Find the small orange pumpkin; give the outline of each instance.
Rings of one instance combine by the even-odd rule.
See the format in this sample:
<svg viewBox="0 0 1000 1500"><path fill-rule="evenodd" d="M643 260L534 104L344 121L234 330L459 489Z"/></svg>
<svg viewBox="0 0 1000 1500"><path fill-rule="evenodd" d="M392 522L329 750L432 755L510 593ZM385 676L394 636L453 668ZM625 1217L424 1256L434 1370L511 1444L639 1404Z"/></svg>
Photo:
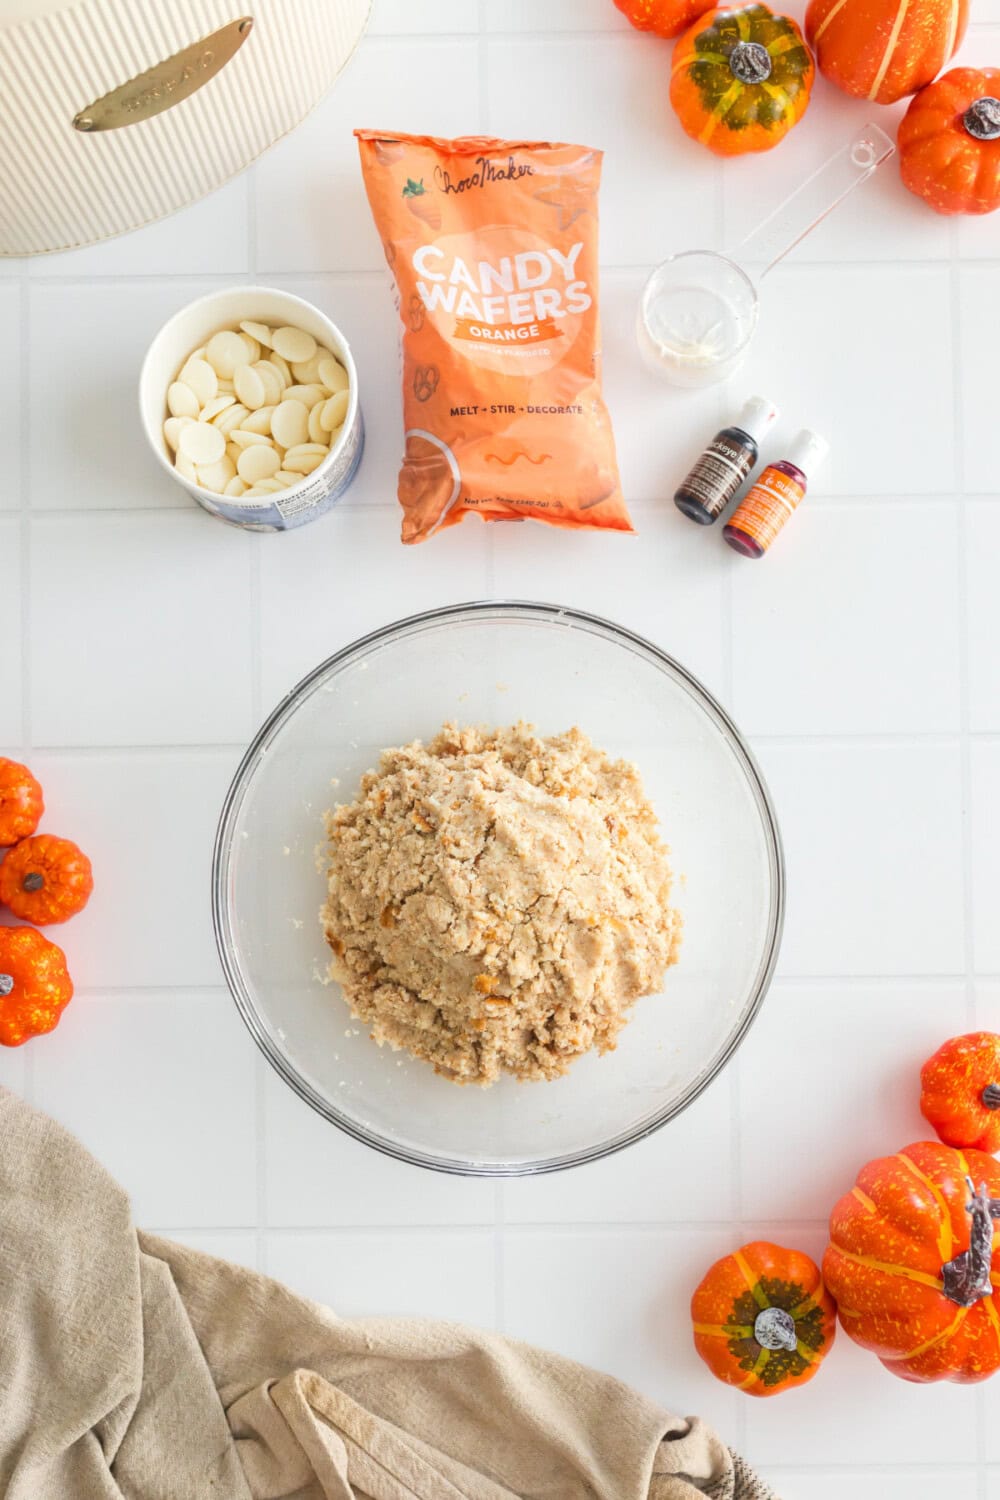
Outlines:
<svg viewBox="0 0 1000 1500"><path fill-rule="evenodd" d="M941 1143L918 1142L893 1156L869 1162L858 1175L855 1186L834 1208L830 1225L831 1241L823 1260L824 1277L836 1301L842 1326L853 1341L874 1352L894 1375L914 1382L983 1380L1000 1368L1000 1250L994 1255L994 1218L1000 1215L1000 1166L992 1157L976 1151L961 1152Z"/></svg>
<svg viewBox="0 0 1000 1500"><path fill-rule="evenodd" d="M0 846L10 846L35 832L44 810L43 792L40 785L27 767L11 759L0 757Z"/></svg>
<svg viewBox="0 0 1000 1500"><path fill-rule="evenodd" d="M23 840L7 853L0 868L0 900L19 918L42 926L62 922L79 912L86 904L93 889L92 867L88 858L73 841L42 834Z"/></svg>
<svg viewBox="0 0 1000 1500"><path fill-rule="evenodd" d="M813 59L796 23L788 17L773 14L764 4L751 4L738 9L714 9L695 22L674 46L669 101L686 133L718 155L729 156L772 149L801 118L807 107L815 71Z"/></svg>
<svg viewBox="0 0 1000 1500"><path fill-rule="evenodd" d="M904 185L941 214L985 214L1000 207L1000 69L955 68L921 90L910 103L898 131L900 169Z"/></svg>
<svg viewBox="0 0 1000 1500"><path fill-rule="evenodd" d="M833 1342L836 1330L836 1309L815 1263L803 1253L758 1240L715 1262L696 1289L691 1304L695 1348L717 1378L753 1396L766 1397L813 1379Z"/></svg>
<svg viewBox="0 0 1000 1500"><path fill-rule="evenodd" d="M73 987L62 950L31 927L0 927L0 1045L11 1047L19 1046L31 1037L53 1030L73 995Z"/></svg>
<svg viewBox="0 0 1000 1500"><path fill-rule="evenodd" d="M641 31L649 31L661 37L675 37L701 15L713 7L713 0L615 0L616 7L625 14L632 26Z"/></svg>
<svg viewBox="0 0 1000 1500"><path fill-rule="evenodd" d="M1000 1035L989 1032L976 1032L950 1039L925 1063L921 1071L921 1111L944 1143L960 1149L972 1148L987 1153L1000 1152Z"/></svg>
<svg viewBox="0 0 1000 1500"><path fill-rule="evenodd" d="M826 78L848 93L882 104L891 103L929 84L951 58L963 37L968 19L968 0L810 0L805 19L807 37L816 54L817 66Z"/></svg>

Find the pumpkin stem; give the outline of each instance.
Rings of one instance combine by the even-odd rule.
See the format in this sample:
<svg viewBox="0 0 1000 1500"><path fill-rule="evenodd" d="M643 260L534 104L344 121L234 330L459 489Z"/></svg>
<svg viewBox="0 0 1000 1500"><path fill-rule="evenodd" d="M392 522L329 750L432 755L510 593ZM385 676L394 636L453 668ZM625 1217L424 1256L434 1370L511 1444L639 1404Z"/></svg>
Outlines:
<svg viewBox="0 0 1000 1500"><path fill-rule="evenodd" d="M13 976L4 973L0 973L0 999L11 994L14 988L14 980Z"/></svg>
<svg viewBox="0 0 1000 1500"><path fill-rule="evenodd" d="M33 893L42 890L45 883L43 875L39 872L34 871L25 875L22 884L22 889L27 892Z"/></svg>
<svg viewBox="0 0 1000 1500"><path fill-rule="evenodd" d="M967 108L962 117L962 122L966 131L976 139L987 141L1000 137L1000 100L990 96L983 96L976 100Z"/></svg>
<svg viewBox="0 0 1000 1500"><path fill-rule="evenodd" d="M1000 1084L992 1083L984 1088L981 1098L982 1103L984 1107L991 1111L1000 1109Z"/></svg>
<svg viewBox="0 0 1000 1500"><path fill-rule="evenodd" d="M993 1221L1000 1216L1000 1200L991 1199L985 1183L976 1191L971 1178L966 1178L971 1196L967 1208L971 1216L970 1247L942 1267L943 1290L945 1295L959 1307L970 1307L981 1298L991 1294L992 1286L990 1276L992 1261Z"/></svg>
<svg viewBox="0 0 1000 1500"><path fill-rule="evenodd" d="M794 1319L789 1312L780 1307L770 1306L758 1312L754 1324L754 1339L761 1348L773 1351L781 1350L794 1351L797 1347L797 1337Z"/></svg>
<svg viewBox="0 0 1000 1500"><path fill-rule="evenodd" d="M741 82L748 85L763 82L770 77L772 70L772 60L766 48L760 42L740 41L733 46L728 58L729 67L734 76Z"/></svg>

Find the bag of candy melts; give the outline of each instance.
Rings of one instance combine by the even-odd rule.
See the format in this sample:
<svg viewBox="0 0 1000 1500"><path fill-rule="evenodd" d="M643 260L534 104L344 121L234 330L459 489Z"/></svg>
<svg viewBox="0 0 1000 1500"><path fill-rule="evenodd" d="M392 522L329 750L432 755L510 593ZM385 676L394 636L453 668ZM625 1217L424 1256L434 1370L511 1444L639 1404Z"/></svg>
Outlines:
<svg viewBox="0 0 1000 1500"><path fill-rule="evenodd" d="M620 491L612 426L601 395L597 245L601 152L573 145L470 137L455 140L358 130L366 192L396 285L402 326L405 450L398 486L404 543L417 543L474 512L491 521L531 518L562 527L633 531Z"/></svg>

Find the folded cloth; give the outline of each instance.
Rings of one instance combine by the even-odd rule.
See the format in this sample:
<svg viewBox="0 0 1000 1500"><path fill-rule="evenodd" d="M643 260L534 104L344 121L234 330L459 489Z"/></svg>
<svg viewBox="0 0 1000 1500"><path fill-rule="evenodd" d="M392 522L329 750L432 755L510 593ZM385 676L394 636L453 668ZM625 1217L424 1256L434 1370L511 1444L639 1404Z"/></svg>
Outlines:
<svg viewBox="0 0 1000 1500"><path fill-rule="evenodd" d="M260 1275L134 1230L125 1193L70 1135L8 1092L0 1089L0 1491L7 1500L515 1500L745 1500L769 1500L769 1493L700 1421L676 1419L614 1379L511 1340L454 1325L403 1319L344 1320Z"/></svg>

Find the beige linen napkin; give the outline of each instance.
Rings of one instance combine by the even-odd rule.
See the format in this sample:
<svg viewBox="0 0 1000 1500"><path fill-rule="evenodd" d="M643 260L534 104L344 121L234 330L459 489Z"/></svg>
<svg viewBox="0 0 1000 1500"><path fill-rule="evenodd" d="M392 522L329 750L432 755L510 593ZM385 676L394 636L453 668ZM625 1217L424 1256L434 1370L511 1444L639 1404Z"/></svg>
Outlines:
<svg viewBox="0 0 1000 1500"><path fill-rule="evenodd" d="M134 1230L125 1193L70 1135L4 1090L0 1090L0 1491L7 1500L515 1500L697 1500L769 1500L769 1493L700 1421L676 1419L615 1380L520 1343L455 1325L400 1319L342 1320L262 1276Z"/></svg>

